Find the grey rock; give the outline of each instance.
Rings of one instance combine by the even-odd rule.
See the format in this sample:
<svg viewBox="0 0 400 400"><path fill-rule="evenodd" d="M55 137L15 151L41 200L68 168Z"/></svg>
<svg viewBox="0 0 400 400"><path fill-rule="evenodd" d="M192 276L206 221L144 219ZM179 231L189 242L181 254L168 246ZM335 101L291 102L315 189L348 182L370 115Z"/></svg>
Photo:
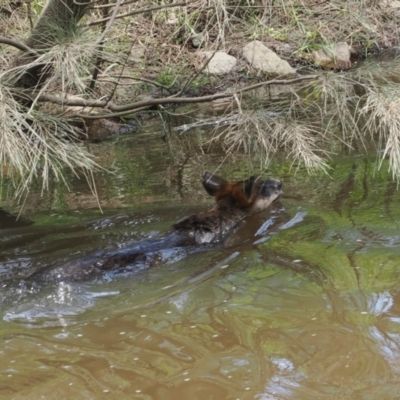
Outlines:
<svg viewBox="0 0 400 400"><path fill-rule="evenodd" d="M249 43L243 48L243 55L247 62L253 67L272 76L292 76L296 74L296 70L291 67L287 61L281 59L276 53L265 46L262 42L256 40Z"/></svg>
<svg viewBox="0 0 400 400"><path fill-rule="evenodd" d="M226 74L232 71L235 67L237 63L237 59L234 57L229 55L223 51L219 51L215 53L210 51L206 51L202 53L202 57L208 59L212 57L205 69L206 72L210 74Z"/></svg>
<svg viewBox="0 0 400 400"><path fill-rule="evenodd" d="M196 48L201 47L204 43L205 39L203 35L201 34L193 34L191 38L192 46Z"/></svg>
<svg viewBox="0 0 400 400"><path fill-rule="evenodd" d="M133 62L139 62L143 61L145 53L145 47L143 46L137 45L139 46L133 46L130 53L129 60Z"/></svg>
<svg viewBox="0 0 400 400"><path fill-rule="evenodd" d="M342 70L346 70L351 68L350 53L350 47L347 43L343 42L339 42L330 46L327 46L320 50L312 52L312 58L315 64L322 67L333 69Z"/></svg>

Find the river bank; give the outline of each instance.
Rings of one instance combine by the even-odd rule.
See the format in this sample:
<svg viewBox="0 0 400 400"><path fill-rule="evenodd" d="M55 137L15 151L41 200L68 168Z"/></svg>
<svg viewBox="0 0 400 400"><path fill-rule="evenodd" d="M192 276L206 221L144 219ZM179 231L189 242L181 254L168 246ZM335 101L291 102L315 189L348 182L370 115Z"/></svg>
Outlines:
<svg viewBox="0 0 400 400"><path fill-rule="evenodd" d="M205 2L189 2L187 6L176 7L136 16L134 21L119 22L119 29L114 30L116 35L123 27L131 45L126 71L134 72L137 79L134 85L134 94L138 96L150 95L157 96L180 90L186 84L186 93L199 95L213 93L229 86L241 85L245 82L290 75L300 72L305 68L317 69L321 67L338 71L353 68L364 58L399 46L398 22L400 15L400 2L348 1L317 2L313 1L260 1L235 3L227 1L217 1L207 8ZM263 66L266 61L256 62L258 56L247 49L255 44L259 47L258 52L269 58L277 56L284 67L268 69ZM150 89L148 80L159 85Z"/></svg>

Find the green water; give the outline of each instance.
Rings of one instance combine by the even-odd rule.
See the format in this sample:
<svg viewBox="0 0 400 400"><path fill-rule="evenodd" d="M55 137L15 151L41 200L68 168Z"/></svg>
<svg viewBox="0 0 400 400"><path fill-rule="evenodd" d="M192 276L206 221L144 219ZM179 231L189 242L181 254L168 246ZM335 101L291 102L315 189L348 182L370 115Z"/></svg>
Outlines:
<svg viewBox="0 0 400 400"><path fill-rule="evenodd" d="M0 273L2 289L0 296L0 395L2 399L205 399L395 399L400 393L400 205L400 194L385 167L378 171L374 157L359 154L343 155L332 160L329 175L319 174L310 176L301 169L296 172L283 160L278 160L262 175L280 178L284 185L284 196L270 211L256 216L223 247L185 257L175 253L168 262L134 276L123 275L83 284L62 284L45 287L24 282L24 278L39 267L71 259L98 249L114 249L163 232L180 217L209 208L213 204L201 188L200 177L205 169L213 171L222 165L217 172L227 178L243 178L258 170L245 155L227 160L221 148L199 147L202 133L164 140L156 124L146 134L129 136L91 146L99 161L114 174L98 173L96 180L103 214L82 180L68 175L71 192L56 182L42 198L39 191L32 192L25 200L21 219L17 222L11 217L21 209L7 194L13 192L8 182L2 182L2 208L10 214L2 215L0 224ZM264 234L255 234L264 221L274 222Z"/></svg>

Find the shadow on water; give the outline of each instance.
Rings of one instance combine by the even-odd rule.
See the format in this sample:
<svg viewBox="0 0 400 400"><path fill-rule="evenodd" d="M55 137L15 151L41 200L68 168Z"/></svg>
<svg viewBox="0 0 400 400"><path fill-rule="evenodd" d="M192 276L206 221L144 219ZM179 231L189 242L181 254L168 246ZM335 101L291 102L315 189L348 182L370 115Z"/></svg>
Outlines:
<svg viewBox="0 0 400 400"><path fill-rule="evenodd" d="M10 229L15 228L23 227L32 225L34 222L26 220L22 218L18 218L18 216L13 215L10 213L0 208L0 230Z"/></svg>
<svg viewBox="0 0 400 400"><path fill-rule="evenodd" d="M175 252L164 262L133 276L128 272L85 283L43 285L25 280L33 271L52 263L61 263L99 249L111 251L166 232L171 225L183 216L209 208L209 200L199 185L203 169L216 170L225 177L242 178L251 174L246 157L237 156L234 161L220 165L226 154L218 147L194 151L202 133L167 143L160 139L155 125L151 137L137 135L99 144L92 149L115 175L98 175L98 189L105 213L100 214L90 194L76 177L68 177L72 192L67 192L55 182L45 198L34 192L25 200L24 220L17 221L7 213L0 228L0 328L1 356L0 392L3 399L43 398L122 399L280 399L395 399L400 391L400 291L399 277L400 255L400 195L385 168L378 170L375 158L360 154L338 157L331 162L330 175L317 174L310 176L300 169L296 172L282 161L272 165L267 175L281 178L284 183L284 196L270 211L254 216L222 246L183 257ZM12 214L18 212L18 206L5 198L0 206Z"/></svg>

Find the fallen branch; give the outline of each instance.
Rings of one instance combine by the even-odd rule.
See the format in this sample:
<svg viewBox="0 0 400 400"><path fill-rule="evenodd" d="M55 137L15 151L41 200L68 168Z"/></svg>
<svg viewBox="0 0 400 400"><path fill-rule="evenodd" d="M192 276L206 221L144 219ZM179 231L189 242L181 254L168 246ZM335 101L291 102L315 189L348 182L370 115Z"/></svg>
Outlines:
<svg viewBox="0 0 400 400"><path fill-rule="evenodd" d="M48 102L65 106L70 106L96 108L102 108L110 111L112 113L95 115L77 114L71 115L71 117L90 119L109 118L124 115L132 112L145 109L149 107L161 105L182 104L209 102L217 99L231 97L263 86L278 85L284 85L295 84L307 80L317 79L319 75L308 75L297 78L291 79L279 79L261 82L250 86L239 89L233 92L225 91L211 95L196 97L176 97L172 96L161 98L157 98L120 105L114 103L107 100L88 100L71 96L63 96L48 94L41 94L37 92L24 92L34 100L41 102Z"/></svg>

